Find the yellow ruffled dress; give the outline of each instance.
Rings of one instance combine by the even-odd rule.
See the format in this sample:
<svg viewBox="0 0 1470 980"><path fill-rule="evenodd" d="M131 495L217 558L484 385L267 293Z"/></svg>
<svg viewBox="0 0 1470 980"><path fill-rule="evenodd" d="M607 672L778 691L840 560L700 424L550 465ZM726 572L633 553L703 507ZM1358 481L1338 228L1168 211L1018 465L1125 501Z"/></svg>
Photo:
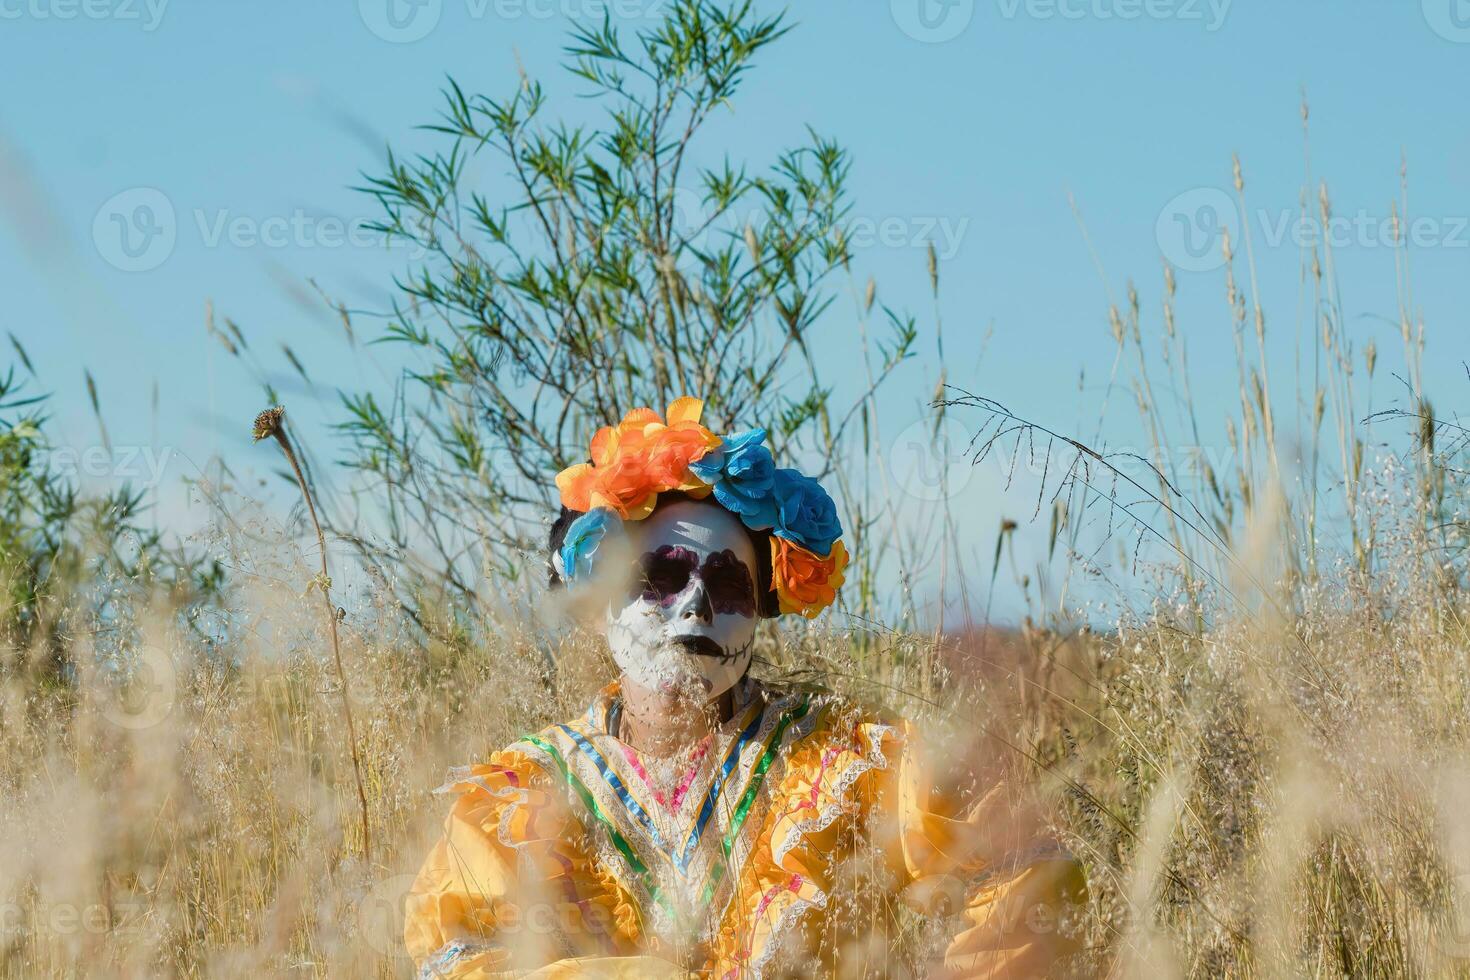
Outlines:
<svg viewBox="0 0 1470 980"><path fill-rule="evenodd" d="M958 913L959 924L925 974L952 977L1027 977L1043 975L1057 958L1073 949L1064 918L1085 899L1080 866L1057 849L1022 848L996 794L966 808L932 789L905 725L874 717L827 693L772 690L750 680L736 688L737 708L675 794L657 791L635 752L615 737L618 685L603 690L583 717L524 738L482 764L454 771L444 791L456 794L442 837L430 852L407 899L405 939L422 977L473 980L492 977L673 977L721 980L800 975L808 978L853 975L857 956L873 961L872 910L852 916L853 867L922 914ZM865 952L854 952L853 938L869 938Z"/></svg>

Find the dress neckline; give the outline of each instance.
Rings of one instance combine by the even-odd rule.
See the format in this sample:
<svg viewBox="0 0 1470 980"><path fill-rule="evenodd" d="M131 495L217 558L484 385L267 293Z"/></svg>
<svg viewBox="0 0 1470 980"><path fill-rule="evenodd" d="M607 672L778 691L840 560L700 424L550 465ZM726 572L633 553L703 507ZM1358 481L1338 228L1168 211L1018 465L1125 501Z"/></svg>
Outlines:
<svg viewBox="0 0 1470 980"><path fill-rule="evenodd" d="M616 680L603 687L592 700L586 715L588 725L596 734L614 739L624 745L628 744L621 739L619 732L624 706L621 689L621 680ZM769 693L763 684L746 674L731 690L733 700L731 715L711 733L720 738L740 732L749 720L749 709L758 701L762 707L770 700Z"/></svg>

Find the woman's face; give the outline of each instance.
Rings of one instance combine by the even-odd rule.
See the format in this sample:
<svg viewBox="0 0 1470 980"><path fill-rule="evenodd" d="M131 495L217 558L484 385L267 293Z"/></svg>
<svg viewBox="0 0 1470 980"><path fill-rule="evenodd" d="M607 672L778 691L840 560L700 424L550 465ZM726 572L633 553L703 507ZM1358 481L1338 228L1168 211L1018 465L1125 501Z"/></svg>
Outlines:
<svg viewBox="0 0 1470 980"><path fill-rule="evenodd" d="M649 691L710 700L730 689L748 670L757 622L757 607L754 545L737 518L716 504L693 501L681 501L661 507L638 526L634 547L637 555L632 583L625 596L610 602L606 634L614 658L626 679Z"/></svg>

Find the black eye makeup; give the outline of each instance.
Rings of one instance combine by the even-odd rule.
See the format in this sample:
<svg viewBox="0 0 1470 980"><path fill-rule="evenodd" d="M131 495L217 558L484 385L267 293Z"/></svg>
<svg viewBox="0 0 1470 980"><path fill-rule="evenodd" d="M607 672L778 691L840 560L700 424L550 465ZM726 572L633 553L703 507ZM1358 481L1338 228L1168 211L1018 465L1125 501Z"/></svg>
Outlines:
<svg viewBox="0 0 1470 980"><path fill-rule="evenodd" d="M666 606L687 589L692 578L697 574L706 586L715 613L755 616L755 599L753 578L747 565L728 549L708 555L701 566L697 552L675 545L663 545L639 558L630 597L639 598Z"/></svg>
<svg viewBox="0 0 1470 980"><path fill-rule="evenodd" d="M708 555L701 570L701 576L709 592L712 604L716 613L737 614L752 617L755 613L754 585L749 569L730 549Z"/></svg>
<svg viewBox="0 0 1470 980"><path fill-rule="evenodd" d="M644 554L638 563L638 573L633 591L634 595L666 605L685 590L699 563L698 554L689 549L672 545L664 545L652 552Z"/></svg>

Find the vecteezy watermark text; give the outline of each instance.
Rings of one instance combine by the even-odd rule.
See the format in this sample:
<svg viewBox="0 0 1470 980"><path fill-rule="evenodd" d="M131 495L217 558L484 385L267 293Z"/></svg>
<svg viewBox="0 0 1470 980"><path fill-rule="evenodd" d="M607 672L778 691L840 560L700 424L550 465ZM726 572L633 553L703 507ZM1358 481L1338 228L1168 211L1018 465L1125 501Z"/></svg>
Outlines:
<svg viewBox="0 0 1470 980"><path fill-rule="evenodd" d="M614 21L650 20L662 14L667 0L461 0L466 16L473 21L489 20L512 21L525 19L548 20L555 18L602 20L605 16ZM370 32L381 39L393 43L411 43L425 38L439 26L444 12L445 0L358 0L359 17Z"/></svg>
<svg viewBox="0 0 1470 980"><path fill-rule="evenodd" d="M119 445L113 446L92 445L87 447L58 446L48 450L46 462L49 472L68 479L84 478L123 481L146 488L154 488L161 484L164 472L174 453L173 447L136 446Z"/></svg>
<svg viewBox="0 0 1470 980"><path fill-rule="evenodd" d="M170 0L0 0L0 21L71 21L79 19L94 21L113 21L140 24L143 31L152 33L160 24Z"/></svg>
<svg viewBox="0 0 1470 980"><path fill-rule="evenodd" d="M939 260L948 261L958 254L970 223L970 218L932 215L922 216L915 215L878 218L859 216L851 219L847 229L847 244L854 249L865 250L873 247L894 248L926 248L932 245Z"/></svg>
<svg viewBox="0 0 1470 980"><path fill-rule="evenodd" d="M1219 31L1227 18L1234 0L991 0L1001 20L1066 21L1126 21L1149 20L1197 24L1207 32ZM890 0L890 13L895 23L909 37L925 43L942 43L957 38L968 29L976 13L976 0Z"/></svg>
<svg viewBox="0 0 1470 980"><path fill-rule="evenodd" d="M1154 20L1198 24L1207 32L1216 32L1223 26L1234 0L995 0L1002 17L1008 21L1023 17L1036 20L1080 21L1085 20L1108 21Z"/></svg>
<svg viewBox="0 0 1470 980"><path fill-rule="evenodd" d="M102 903L80 904L64 902L24 904L15 902L0 903L0 937L12 942L22 936L62 937L86 934L97 936L108 934L124 935L139 931L144 908L138 903L115 903L110 906Z"/></svg>
<svg viewBox="0 0 1470 980"><path fill-rule="evenodd" d="M1470 249L1470 214L1401 216L1390 209L1382 212L1360 209L1349 212L1308 213L1294 208L1241 210L1236 199L1221 188L1195 188L1172 198L1160 212L1155 228L1157 244L1166 260L1182 271L1204 272L1222 268L1226 262L1226 237L1234 249L1242 248L1242 235L1249 231L1258 247L1331 250L1401 248L1432 249Z"/></svg>
<svg viewBox="0 0 1470 980"><path fill-rule="evenodd" d="M875 248L925 250L932 246L938 260L945 261L955 258L961 250L971 224L969 216L950 214L859 214L845 216L840 228L822 227L810 222L799 225L801 231L814 236L835 235L839 230L847 248L859 253ZM728 242L739 241L747 228L754 229L767 224L768 216L759 206L733 206L713 215L697 191L682 186L672 194L673 231L681 242L700 251L710 250Z"/></svg>
<svg viewBox="0 0 1470 980"><path fill-rule="evenodd" d="M115 268L127 272L149 271L162 265L174 253L181 231L190 232L203 248L272 249L381 249L390 247L417 250L402 239L390 239L373 227L373 218L346 218L297 208L285 213L263 215L243 213L227 208L192 208L182 223L171 199L157 188L137 187L122 191L107 200L96 213L92 226L93 242L102 258Z"/></svg>

